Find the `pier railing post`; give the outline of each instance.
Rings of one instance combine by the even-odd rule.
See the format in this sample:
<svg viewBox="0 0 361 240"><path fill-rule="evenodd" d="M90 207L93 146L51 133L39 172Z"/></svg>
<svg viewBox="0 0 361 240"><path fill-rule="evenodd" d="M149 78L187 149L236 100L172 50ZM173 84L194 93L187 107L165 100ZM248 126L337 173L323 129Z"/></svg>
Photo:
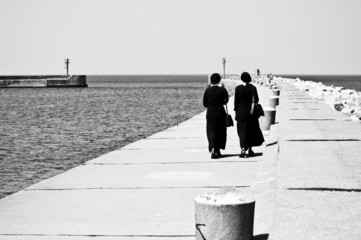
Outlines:
<svg viewBox="0 0 361 240"><path fill-rule="evenodd" d="M263 119L262 117L260 123L261 130L269 130L271 125L274 124L275 124L276 113L276 109L271 107L265 107L264 110L265 115Z"/></svg>
<svg viewBox="0 0 361 240"><path fill-rule="evenodd" d="M274 88L272 91L273 96L279 96L280 94L280 90L278 88Z"/></svg>
<svg viewBox="0 0 361 240"><path fill-rule="evenodd" d="M269 106L273 108L276 108L277 105L278 107L279 103L279 96L270 96L269 101Z"/></svg>
<svg viewBox="0 0 361 240"><path fill-rule="evenodd" d="M204 193L198 196L195 200L196 236L196 240L245 240L252 240L253 238L254 210L255 212L255 200L249 195L241 192L235 188L222 188L213 191Z"/></svg>

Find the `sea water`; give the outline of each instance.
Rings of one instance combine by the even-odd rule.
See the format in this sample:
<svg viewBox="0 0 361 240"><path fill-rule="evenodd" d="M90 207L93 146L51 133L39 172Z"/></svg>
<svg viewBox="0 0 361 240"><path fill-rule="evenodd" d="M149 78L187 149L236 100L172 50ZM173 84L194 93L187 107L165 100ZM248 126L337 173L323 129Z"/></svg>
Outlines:
<svg viewBox="0 0 361 240"><path fill-rule="evenodd" d="M202 96L207 83L207 75L173 75L123 76L106 76L87 76L88 88L18 88L0 89L0 198L20 190L41 180L56 175L106 153L120 148L130 143L141 139L175 125L205 110L202 104Z"/></svg>

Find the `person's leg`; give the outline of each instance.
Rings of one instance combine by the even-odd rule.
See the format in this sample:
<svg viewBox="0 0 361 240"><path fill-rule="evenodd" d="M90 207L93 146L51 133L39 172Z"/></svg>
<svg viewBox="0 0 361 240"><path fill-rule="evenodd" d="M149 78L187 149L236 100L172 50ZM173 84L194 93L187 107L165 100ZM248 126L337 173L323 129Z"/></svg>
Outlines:
<svg viewBox="0 0 361 240"><path fill-rule="evenodd" d="M218 158L218 156L217 152L215 148L212 148L211 153L211 158L214 159Z"/></svg>
<svg viewBox="0 0 361 240"><path fill-rule="evenodd" d="M263 135L261 130L260 129L258 118L253 118L255 117L251 118L247 121L247 127L246 132L247 140L246 138L248 149L248 156L254 156L255 154L252 149L253 146L261 146L264 141Z"/></svg>
<svg viewBox="0 0 361 240"><path fill-rule="evenodd" d="M222 157L222 155L219 148L216 148L215 150L217 157Z"/></svg>
<svg viewBox="0 0 361 240"><path fill-rule="evenodd" d="M255 154L252 149L252 147L249 147L248 150L248 156L254 156Z"/></svg>
<svg viewBox="0 0 361 240"><path fill-rule="evenodd" d="M227 136L227 128L223 119L218 119L217 127L216 132L216 137L215 150L218 157L220 157L222 156L220 150L221 149L223 149L224 150L226 146Z"/></svg>
<svg viewBox="0 0 361 240"><path fill-rule="evenodd" d="M247 150L246 133L246 121L238 121L237 124L237 130L240 141L241 152L240 157L246 157L245 151Z"/></svg>
<svg viewBox="0 0 361 240"><path fill-rule="evenodd" d="M208 149L211 154L211 158L215 158L216 136L215 127L215 123L211 121L207 121L206 127L207 133L208 145Z"/></svg>

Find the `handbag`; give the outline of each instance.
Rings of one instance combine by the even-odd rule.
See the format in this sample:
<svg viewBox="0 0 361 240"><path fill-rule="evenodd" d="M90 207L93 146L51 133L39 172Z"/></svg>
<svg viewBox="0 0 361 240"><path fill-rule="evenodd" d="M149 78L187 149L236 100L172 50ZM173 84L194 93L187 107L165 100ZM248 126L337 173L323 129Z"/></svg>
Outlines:
<svg viewBox="0 0 361 240"><path fill-rule="evenodd" d="M255 103L255 96L253 93L252 100L252 101L254 105L253 112L253 116L254 116L258 118L262 116L265 116L263 108L261 104L257 103Z"/></svg>
<svg viewBox="0 0 361 240"><path fill-rule="evenodd" d="M259 117L264 116L265 116L264 111L261 104L255 103L254 104L254 115L259 118Z"/></svg>
<svg viewBox="0 0 361 240"><path fill-rule="evenodd" d="M229 127L234 126L233 120L231 115L229 114L228 113L227 105L225 105L226 107L226 117L225 119L226 127Z"/></svg>

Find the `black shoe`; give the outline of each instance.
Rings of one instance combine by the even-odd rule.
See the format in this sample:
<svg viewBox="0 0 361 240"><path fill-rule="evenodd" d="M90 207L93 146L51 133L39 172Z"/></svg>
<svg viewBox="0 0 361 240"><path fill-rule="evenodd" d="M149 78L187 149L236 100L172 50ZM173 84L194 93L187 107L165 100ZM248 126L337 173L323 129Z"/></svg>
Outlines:
<svg viewBox="0 0 361 240"><path fill-rule="evenodd" d="M247 158L247 156L244 150L242 150L240 155L238 156L241 158Z"/></svg>
<svg viewBox="0 0 361 240"><path fill-rule="evenodd" d="M249 149L248 154L249 157L251 157L255 156L255 153L251 150L253 149Z"/></svg>
<svg viewBox="0 0 361 240"><path fill-rule="evenodd" d="M213 150L215 149L212 149L211 154L211 158L213 159L217 159L217 155L215 151Z"/></svg>
<svg viewBox="0 0 361 240"><path fill-rule="evenodd" d="M221 150L216 150L216 155L218 158L222 157L222 155L220 151Z"/></svg>

